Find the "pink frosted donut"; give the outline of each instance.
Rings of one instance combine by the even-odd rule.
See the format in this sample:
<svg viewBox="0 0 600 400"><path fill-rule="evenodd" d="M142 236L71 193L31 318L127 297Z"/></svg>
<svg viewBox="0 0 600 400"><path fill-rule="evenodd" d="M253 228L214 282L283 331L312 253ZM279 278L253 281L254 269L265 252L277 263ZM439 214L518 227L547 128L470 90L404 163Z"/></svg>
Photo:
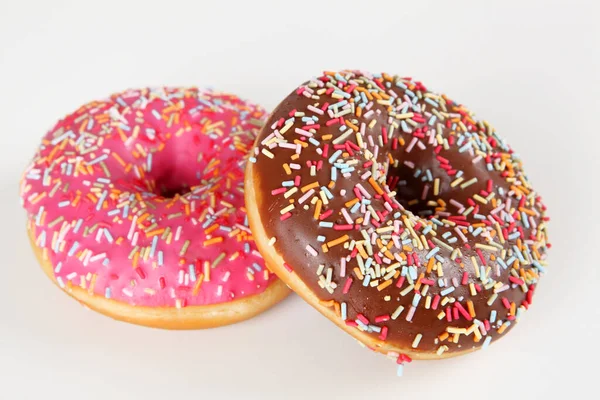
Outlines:
<svg viewBox="0 0 600 400"><path fill-rule="evenodd" d="M268 308L286 296L288 288L266 269L248 228L244 205L243 178L247 152L267 115L261 107L244 101L234 95L190 88L159 88L132 90L112 95L109 99L88 103L60 121L45 136L21 183L22 203L28 214L28 231L42 268L56 284L89 307L117 319L149 326L178 329L210 327L246 319Z"/></svg>

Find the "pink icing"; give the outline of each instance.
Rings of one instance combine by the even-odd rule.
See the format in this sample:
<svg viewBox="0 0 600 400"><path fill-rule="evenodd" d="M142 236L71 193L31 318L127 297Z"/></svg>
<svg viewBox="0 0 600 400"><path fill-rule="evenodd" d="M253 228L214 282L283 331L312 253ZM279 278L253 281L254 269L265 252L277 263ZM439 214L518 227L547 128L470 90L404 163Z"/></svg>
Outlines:
<svg viewBox="0 0 600 400"><path fill-rule="evenodd" d="M97 294L135 305L154 306L176 306L216 304L263 292L276 278L267 271L252 239L247 223L243 200L243 173L246 160L245 156L265 118L264 110L233 95L195 89L161 88L133 90L113 95L109 99L86 104L62 120L46 135L21 184L21 195L37 244L54 267L55 278L61 287L79 286Z"/></svg>

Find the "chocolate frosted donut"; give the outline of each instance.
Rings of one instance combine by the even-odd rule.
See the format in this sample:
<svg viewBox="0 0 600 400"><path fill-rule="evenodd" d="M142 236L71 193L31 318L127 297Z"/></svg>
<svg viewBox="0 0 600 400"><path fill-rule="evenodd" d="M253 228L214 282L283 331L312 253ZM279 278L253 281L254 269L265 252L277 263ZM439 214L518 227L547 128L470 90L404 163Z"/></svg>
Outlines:
<svg viewBox="0 0 600 400"><path fill-rule="evenodd" d="M489 123L475 119L471 111L446 96L428 91L423 84L408 78L352 71L329 72L300 86L282 101L261 131L246 173L246 202L251 226L260 251L273 271L308 302L370 348L396 357L400 363L415 358L440 358L461 354L487 345L510 330L529 307L539 276L544 270L547 243L545 207L523 171L520 160Z"/></svg>

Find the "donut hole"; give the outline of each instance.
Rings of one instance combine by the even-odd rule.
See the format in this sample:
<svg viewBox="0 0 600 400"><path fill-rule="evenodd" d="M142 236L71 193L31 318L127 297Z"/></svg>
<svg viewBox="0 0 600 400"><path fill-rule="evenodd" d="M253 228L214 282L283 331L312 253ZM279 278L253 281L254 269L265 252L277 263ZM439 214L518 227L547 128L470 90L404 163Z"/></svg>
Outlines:
<svg viewBox="0 0 600 400"><path fill-rule="evenodd" d="M160 175L154 177L152 190L155 194L165 198L173 198L179 195L183 195L190 192L192 186L196 185L200 182L197 180L192 181L191 176L187 176L188 174L174 168L165 168Z"/></svg>
<svg viewBox="0 0 600 400"><path fill-rule="evenodd" d="M184 185L186 186L172 187L168 187L164 185L161 185L157 187L156 195L157 194L161 196L161 197L168 198L173 198L178 195L183 195L189 192L190 190L190 186Z"/></svg>
<svg viewBox="0 0 600 400"><path fill-rule="evenodd" d="M427 217L433 215L437 206L436 198L433 194L432 185L424 179L425 175L403 165L401 165L395 168L393 167L389 169L387 182L391 190L396 192L395 198L404 208L421 217Z"/></svg>

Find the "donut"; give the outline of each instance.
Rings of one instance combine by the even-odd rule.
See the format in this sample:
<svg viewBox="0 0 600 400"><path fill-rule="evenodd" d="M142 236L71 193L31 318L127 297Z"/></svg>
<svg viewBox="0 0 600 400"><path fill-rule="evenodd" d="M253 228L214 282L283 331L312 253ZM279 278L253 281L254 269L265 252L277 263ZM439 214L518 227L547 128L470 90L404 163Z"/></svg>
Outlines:
<svg viewBox="0 0 600 400"><path fill-rule="evenodd" d="M259 249L269 268L311 305L367 347L396 359L399 364L415 359L438 359L463 354L486 347L512 329L530 305L540 275L544 272L548 247L546 208L524 173L520 159L487 121L478 120L470 110L447 97L427 90L423 84L410 78L356 71L327 72L299 86L278 105L260 132L246 171L246 202L250 224Z"/></svg>
<svg viewBox="0 0 600 400"><path fill-rule="evenodd" d="M192 88L145 88L114 94L107 99L86 104L61 120L47 133L22 178L20 189L22 203L27 213L27 228L34 251L45 273L62 289L88 307L115 319L146 326L171 329L189 329L215 327L247 319L267 309L285 297L290 290L265 267L248 226L244 205L243 186L246 155L266 117L262 108L230 94Z"/></svg>

